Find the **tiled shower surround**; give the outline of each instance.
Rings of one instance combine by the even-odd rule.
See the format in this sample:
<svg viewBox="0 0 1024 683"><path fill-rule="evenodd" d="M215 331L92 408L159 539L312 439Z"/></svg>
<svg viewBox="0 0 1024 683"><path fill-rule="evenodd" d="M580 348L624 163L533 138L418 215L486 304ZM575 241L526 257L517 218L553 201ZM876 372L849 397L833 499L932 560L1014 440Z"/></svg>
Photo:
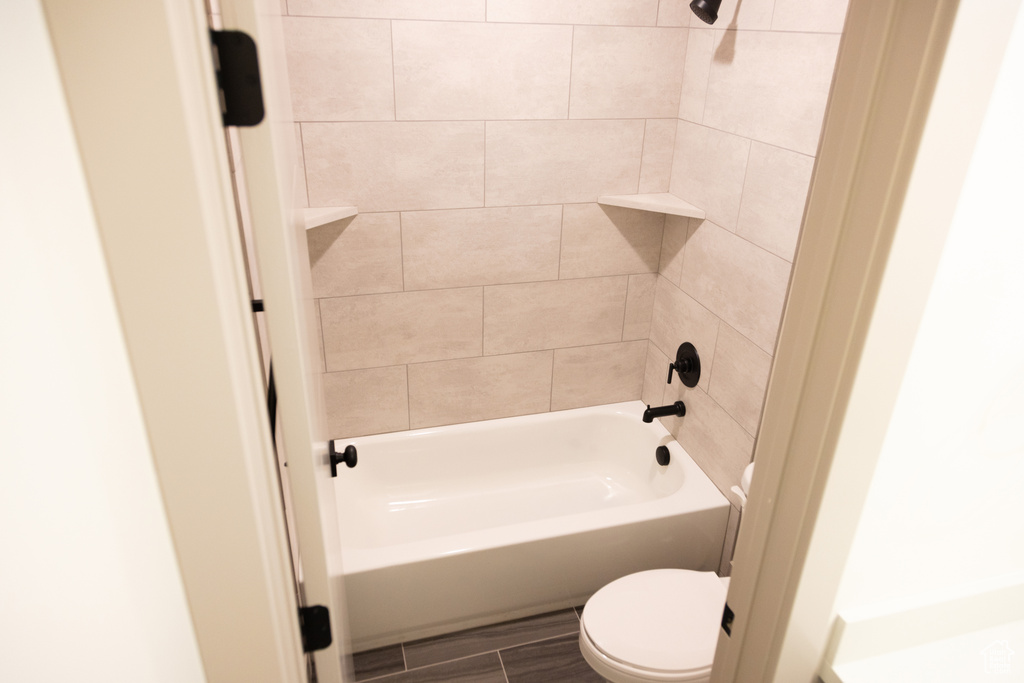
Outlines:
<svg viewBox="0 0 1024 683"><path fill-rule="evenodd" d="M846 0L726 0L714 28L698 21L681 0L287 0L286 42L297 135L303 159L308 207L358 206L359 215L308 232L314 291L318 300L331 437L353 436L579 407L640 398L653 405L684 399L687 417L663 420L721 489L729 490L750 460L845 12ZM707 211L704 221L598 205L598 195L669 191ZM698 388L664 384L669 360L683 340L697 345L704 369Z"/></svg>

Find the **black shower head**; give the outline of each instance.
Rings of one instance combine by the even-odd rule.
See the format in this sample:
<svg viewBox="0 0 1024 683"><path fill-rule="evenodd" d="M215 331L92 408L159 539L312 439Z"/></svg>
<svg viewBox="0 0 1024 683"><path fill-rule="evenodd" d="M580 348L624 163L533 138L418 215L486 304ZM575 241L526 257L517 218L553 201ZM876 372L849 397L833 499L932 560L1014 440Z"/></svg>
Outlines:
<svg viewBox="0 0 1024 683"><path fill-rule="evenodd" d="M718 19L718 11L722 0L693 0L690 4L691 9L697 17L706 23L712 24Z"/></svg>

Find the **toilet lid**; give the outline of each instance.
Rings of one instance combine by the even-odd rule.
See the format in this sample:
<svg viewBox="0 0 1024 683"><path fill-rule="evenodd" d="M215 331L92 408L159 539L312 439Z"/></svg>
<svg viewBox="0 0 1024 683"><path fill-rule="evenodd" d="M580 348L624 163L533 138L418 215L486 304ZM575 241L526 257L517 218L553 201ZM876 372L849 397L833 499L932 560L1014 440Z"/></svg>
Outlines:
<svg viewBox="0 0 1024 683"><path fill-rule="evenodd" d="M665 672L687 672L711 668L727 589L715 573L673 569L662 569L635 573L609 583L592 596L585 606L582 618L586 633L595 647L611 658L636 667Z"/></svg>

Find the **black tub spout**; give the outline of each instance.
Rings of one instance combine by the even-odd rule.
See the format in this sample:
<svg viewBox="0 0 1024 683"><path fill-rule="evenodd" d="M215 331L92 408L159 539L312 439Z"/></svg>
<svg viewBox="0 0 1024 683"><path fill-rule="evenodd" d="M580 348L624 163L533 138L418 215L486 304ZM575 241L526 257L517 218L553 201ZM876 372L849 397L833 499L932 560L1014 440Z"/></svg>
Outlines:
<svg viewBox="0 0 1024 683"><path fill-rule="evenodd" d="M642 419L644 423L652 423L654 418L670 416L676 416L680 417L684 416L686 411L683 401L676 401L674 404L652 408L649 405L644 412Z"/></svg>

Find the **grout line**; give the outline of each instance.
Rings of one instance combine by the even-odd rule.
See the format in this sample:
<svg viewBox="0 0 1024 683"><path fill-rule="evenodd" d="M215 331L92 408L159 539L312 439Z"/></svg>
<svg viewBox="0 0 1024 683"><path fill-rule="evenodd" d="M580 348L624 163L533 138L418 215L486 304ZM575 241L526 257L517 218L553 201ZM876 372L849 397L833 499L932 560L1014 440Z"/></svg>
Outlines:
<svg viewBox="0 0 1024 683"><path fill-rule="evenodd" d="M641 151L640 162L638 170L638 177L636 193L640 194L640 184L642 180L642 174L644 159L646 148L646 136L648 124L648 120L645 119L644 124L644 128L641 140Z"/></svg>
<svg viewBox="0 0 1024 683"><path fill-rule="evenodd" d="M550 371L549 376L550 380L549 391L549 397L548 412L552 412L553 401L554 379L553 370L554 372L554 363L555 349L550 349L551 354Z"/></svg>
<svg viewBox="0 0 1024 683"><path fill-rule="evenodd" d="M402 212L397 212L398 216L400 236L399 247L400 245L400 258L402 282L402 291L409 291L406 289L405 274L404 272L406 267L404 260L404 233L402 221Z"/></svg>
<svg viewBox="0 0 1024 683"><path fill-rule="evenodd" d="M404 642L399 644L401 649L403 660L403 666L405 671L408 671L408 665L404 646Z"/></svg>
<svg viewBox="0 0 1024 683"><path fill-rule="evenodd" d="M409 376L409 364L405 364L406 372L406 392L407 414L407 429L412 430L411 411L411 390ZM403 661L405 656L404 647L403 643Z"/></svg>
<svg viewBox="0 0 1024 683"><path fill-rule="evenodd" d="M504 664L503 659L501 656L501 652L497 650L497 653L502 670L503 675L505 678L506 683L509 683L508 675Z"/></svg>
<svg viewBox="0 0 1024 683"><path fill-rule="evenodd" d="M622 321L620 327L620 342L625 341L624 335L625 333L625 326L627 311L628 311L629 295L631 276L627 276L626 285L626 290L624 299Z"/></svg>
<svg viewBox="0 0 1024 683"><path fill-rule="evenodd" d="M394 121L398 121L397 98L397 85L395 73L395 55L393 33L394 20L389 20L389 27L390 49L392 65L392 82L393 104L393 109Z"/></svg>
<svg viewBox="0 0 1024 683"><path fill-rule="evenodd" d="M575 40L575 30L576 26L572 25L571 31L570 50L569 73L569 77L566 115L565 119L570 121L571 105L572 83L572 67L574 54Z"/></svg>
<svg viewBox="0 0 1024 683"><path fill-rule="evenodd" d="M308 174L306 160L304 140L302 128L302 123L298 123L299 129L299 135L300 151L302 155L302 165L303 177L306 193L306 204L308 208L310 204L309 195L309 189Z"/></svg>
<svg viewBox="0 0 1024 683"><path fill-rule="evenodd" d="M710 53L708 60L707 79L706 79L704 96L702 100L702 107L699 124L703 125L704 116L706 109L707 98L711 79L711 71L714 60L715 46L715 29L708 29L711 30L712 42Z"/></svg>
<svg viewBox="0 0 1024 683"><path fill-rule="evenodd" d="M563 234L564 218L564 203L560 207L559 236L557 262L556 280L561 280L560 268L561 264L561 255Z"/></svg>

